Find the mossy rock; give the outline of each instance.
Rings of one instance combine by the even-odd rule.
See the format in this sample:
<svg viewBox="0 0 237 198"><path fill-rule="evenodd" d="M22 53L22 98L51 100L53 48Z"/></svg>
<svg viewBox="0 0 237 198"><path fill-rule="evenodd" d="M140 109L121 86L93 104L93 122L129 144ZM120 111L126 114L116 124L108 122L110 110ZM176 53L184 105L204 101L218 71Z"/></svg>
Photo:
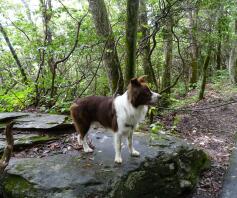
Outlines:
<svg viewBox="0 0 237 198"><path fill-rule="evenodd" d="M161 148L155 139L150 140L150 136L142 134L134 135L134 146L142 155L138 158L131 157L124 146L122 150L123 165L114 165L113 135L106 133L92 133L93 142L96 148L93 154L87 154L78 152L67 154L60 154L53 156L48 156L40 159L30 158L12 160L6 171L5 176L2 180L2 188L5 194L13 198L26 197L65 197L69 198L80 197L106 197L119 198L123 197L136 198L138 197L149 198L157 197L162 198L169 198L182 196L194 188L202 171L209 166L210 161L205 152L185 143L184 141L174 137L166 136L160 138L167 146Z"/></svg>

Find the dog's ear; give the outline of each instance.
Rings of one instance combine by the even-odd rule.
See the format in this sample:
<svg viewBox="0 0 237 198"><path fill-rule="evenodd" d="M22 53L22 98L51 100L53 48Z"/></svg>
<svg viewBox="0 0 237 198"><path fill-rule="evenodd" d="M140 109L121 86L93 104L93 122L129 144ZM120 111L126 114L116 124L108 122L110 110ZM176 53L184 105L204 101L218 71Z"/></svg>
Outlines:
<svg viewBox="0 0 237 198"><path fill-rule="evenodd" d="M141 83L145 83L146 81L147 75L142 75L144 76L140 76L138 79L139 82Z"/></svg>
<svg viewBox="0 0 237 198"><path fill-rule="evenodd" d="M132 78L130 81L131 84L135 86L139 86L140 84L138 80L138 78Z"/></svg>

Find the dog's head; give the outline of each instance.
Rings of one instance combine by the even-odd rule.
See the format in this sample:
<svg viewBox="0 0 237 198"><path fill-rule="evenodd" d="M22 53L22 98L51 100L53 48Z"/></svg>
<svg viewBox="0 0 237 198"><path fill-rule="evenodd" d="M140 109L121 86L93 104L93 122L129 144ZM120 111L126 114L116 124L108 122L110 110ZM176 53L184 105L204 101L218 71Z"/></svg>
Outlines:
<svg viewBox="0 0 237 198"><path fill-rule="evenodd" d="M141 105L152 105L156 103L161 96L157 93L151 91L148 86L145 80L145 77L147 76L142 76L140 77L131 79L131 80L128 86L128 98L134 107L137 107Z"/></svg>

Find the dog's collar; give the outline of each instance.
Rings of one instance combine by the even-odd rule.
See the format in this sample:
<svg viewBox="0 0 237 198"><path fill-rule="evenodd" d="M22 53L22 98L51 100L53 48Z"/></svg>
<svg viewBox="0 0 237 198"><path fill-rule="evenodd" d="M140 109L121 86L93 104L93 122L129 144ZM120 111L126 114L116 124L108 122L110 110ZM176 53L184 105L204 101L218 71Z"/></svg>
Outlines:
<svg viewBox="0 0 237 198"><path fill-rule="evenodd" d="M125 122L125 127L128 127L133 129L134 127L134 125L126 123Z"/></svg>

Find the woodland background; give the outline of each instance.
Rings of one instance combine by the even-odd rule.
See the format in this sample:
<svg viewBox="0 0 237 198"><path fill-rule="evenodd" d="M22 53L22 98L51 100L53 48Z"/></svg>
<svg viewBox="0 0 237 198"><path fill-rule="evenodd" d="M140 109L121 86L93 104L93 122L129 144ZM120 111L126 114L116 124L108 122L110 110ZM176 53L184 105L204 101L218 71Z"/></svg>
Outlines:
<svg viewBox="0 0 237 198"><path fill-rule="evenodd" d="M237 44L237 1L231 0L139 0L106 0L37 0L33 1L27 0L0 0L0 111L33 110L55 113L66 113L75 97L81 97L89 95L115 95L123 93L132 77L142 75L148 75L148 81L153 90L163 94L161 105L166 106L175 103L194 89L198 90L192 99L199 100L205 96L204 91L206 83L213 83L224 78L234 86L237 82L237 56L236 52Z"/></svg>

